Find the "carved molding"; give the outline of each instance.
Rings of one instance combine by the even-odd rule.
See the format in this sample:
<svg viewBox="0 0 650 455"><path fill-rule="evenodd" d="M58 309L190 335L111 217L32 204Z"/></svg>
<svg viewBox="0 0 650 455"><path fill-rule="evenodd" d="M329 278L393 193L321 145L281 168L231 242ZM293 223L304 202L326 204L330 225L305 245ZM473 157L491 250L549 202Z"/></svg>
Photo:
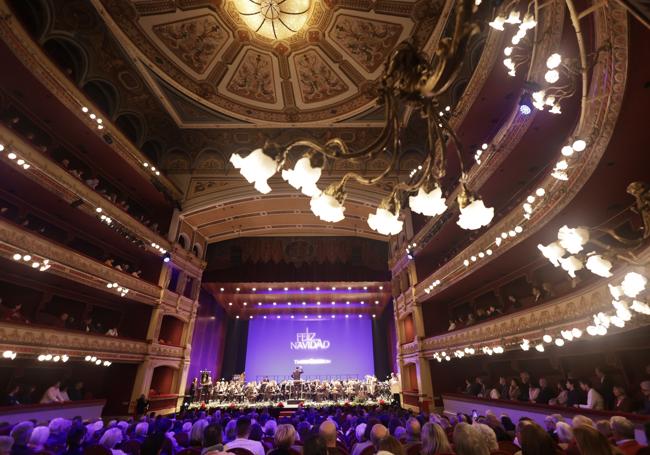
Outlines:
<svg viewBox="0 0 650 455"><path fill-rule="evenodd" d="M104 118L104 129L98 130L94 121L81 111L81 107L86 106L90 108L95 112L100 112L93 104L59 69L25 31L5 1L0 3L0 37L12 51L25 67L29 68L32 74L59 102L76 115L79 122L87 126L89 130L103 141L102 137L110 133L112 140L111 149L125 161L146 180L151 180L151 173L141 164L149 160L112 124L110 119ZM181 192L172 181L163 174L156 178L165 188L174 199L180 201L183 197Z"/></svg>
<svg viewBox="0 0 650 455"><path fill-rule="evenodd" d="M157 243L167 250L171 250L171 244L164 238L157 234L107 199L103 197L65 170L42 153L38 151L30 144L24 141L15 133L4 125L0 124L0 142L10 149L15 149L32 167L23 173L40 185L57 195L69 203L79 200L84 201L77 208L92 216L96 216L95 208L101 207L104 215L108 216L132 232L148 244Z"/></svg>
<svg viewBox="0 0 650 455"><path fill-rule="evenodd" d="M67 331L39 326L12 324L0 321L0 350L10 349L20 354L36 355L48 353L55 354L66 354L72 357L84 357L88 355L95 355L103 360L116 361L139 362L144 360L147 356L161 358L163 362L171 362L175 364L186 359L189 355L183 347L166 345L116 337L111 337L72 331Z"/></svg>
<svg viewBox="0 0 650 455"><path fill-rule="evenodd" d="M34 233L24 230L7 221L0 219L0 252L9 258L16 252L27 252L51 260L51 268L46 273L53 273L76 282L108 292L105 284L116 282L129 289L128 299L152 305L157 304L162 290L157 286L107 266L96 260L70 250Z"/></svg>
<svg viewBox="0 0 650 455"><path fill-rule="evenodd" d="M520 204L481 235L478 239L433 273L422 280L416 287L416 298L420 301L425 300L476 271L537 232L565 208L584 186L597 166L608 145L619 115L625 90L627 75L628 57L627 18L623 9L612 4L610 8L599 10L595 26L596 34L595 48L604 48L598 63L593 68L584 124L583 131L572 131L569 137L589 138L589 146L585 152L580 154L573 163L568 182L564 182L547 175L538 185L547 189L543 204L534 211L530 220L524 220ZM524 226L524 232L507 240L498 248L493 247L494 240L502 232L511 230L518 225ZM491 247L495 253L465 267L462 261ZM425 294L425 288L434 280L441 280L441 285L437 287L429 294ZM611 42L611 48L603 44Z"/></svg>
<svg viewBox="0 0 650 455"><path fill-rule="evenodd" d="M400 353L405 356L419 352L427 354L441 349L449 352L456 347L495 342L503 345L503 339L516 338L516 344L522 338L533 335L539 337L545 329L566 328L570 325L582 328L592 321L592 316L601 311L608 311L612 309L611 300L608 283L621 281L626 273L637 269L631 265L617 270L613 277L599 280L595 283L568 295L537 306L458 330L422 340L420 348L416 342L401 345ZM650 318L636 313L633 320L626 325L626 329L650 323ZM642 260L650 259L650 247L638 257ZM646 272L650 272L650 266L646 266Z"/></svg>
<svg viewBox="0 0 650 455"><path fill-rule="evenodd" d="M477 190L495 173L519 143L533 123L535 115L524 117L519 114L518 105L515 105L508 119L492 139L490 148L483 154L481 166L472 161L471 167L467 172L467 182L470 188ZM453 128L459 128L479 94L497 59L501 55L504 34L491 30L478 66L459 103L450 122ZM564 3L554 2L543 10L538 24L539 30L546 30L540 43L535 46L535 54L529 67L527 80L534 80L536 75L542 74L545 68L546 55L558 46L562 35L564 19ZM403 243L394 248L397 254L388 262L394 274L399 273L409 262L405 252L405 242L417 243L416 253L434 238L442 224L450 221L449 210L439 216L431 217L423 227L410 239L404 239ZM447 206L453 207L461 187L457 185L447 198ZM496 70L505 70L501 67Z"/></svg>

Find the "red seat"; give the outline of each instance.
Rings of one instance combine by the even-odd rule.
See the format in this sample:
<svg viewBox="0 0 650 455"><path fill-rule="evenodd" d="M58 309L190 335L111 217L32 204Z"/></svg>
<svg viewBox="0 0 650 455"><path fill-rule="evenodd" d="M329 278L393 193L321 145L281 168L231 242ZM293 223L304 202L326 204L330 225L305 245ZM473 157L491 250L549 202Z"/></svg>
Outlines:
<svg viewBox="0 0 650 455"><path fill-rule="evenodd" d="M239 447L235 447L237 448L231 448L227 449L227 452L230 452L236 455L254 455L252 452L247 449ZM180 453L176 455L181 455Z"/></svg>
<svg viewBox="0 0 650 455"><path fill-rule="evenodd" d="M176 453L176 455L200 455L201 451L201 449L199 448L195 448L191 447L193 448L187 448L183 449ZM231 452L236 453L234 450L228 450ZM240 454L243 455L248 455L246 454Z"/></svg>
<svg viewBox="0 0 650 455"><path fill-rule="evenodd" d="M521 450L518 446L513 443L509 441L500 441L498 442L499 448L499 450L507 455L513 455L519 451Z"/></svg>
<svg viewBox="0 0 650 455"><path fill-rule="evenodd" d="M375 453L375 449L373 445L369 445L369 446L365 448L362 450L360 455L372 455Z"/></svg>
<svg viewBox="0 0 650 455"><path fill-rule="evenodd" d="M406 451L407 455L419 455L422 447L420 443L416 443L409 446Z"/></svg>
<svg viewBox="0 0 650 455"><path fill-rule="evenodd" d="M112 455L112 451L101 445L97 444L93 444L88 446L84 448L83 453L83 455Z"/></svg>
<svg viewBox="0 0 650 455"><path fill-rule="evenodd" d="M187 447L189 443L189 437L187 433L183 432L179 432L174 435L174 438L179 446L183 447Z"/></svg>
<svg viewBox="0 0 650 455"><path fill-rule="evenodd" d="M121 449L123 451L129 455L140 455L141 447L141 445L139 441L135 440L130 440L123 443L122 442Z"/></svg>

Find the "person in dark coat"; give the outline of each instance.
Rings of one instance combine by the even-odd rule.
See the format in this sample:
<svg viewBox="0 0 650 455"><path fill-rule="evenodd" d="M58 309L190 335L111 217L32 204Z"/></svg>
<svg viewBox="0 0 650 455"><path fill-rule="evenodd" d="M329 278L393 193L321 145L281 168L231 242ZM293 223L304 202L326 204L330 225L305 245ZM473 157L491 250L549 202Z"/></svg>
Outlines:
<svg viewBox="0 0 650 455"><path fill-rule="evenodd" d="M600 366L595 368L595 373L598 379L594 387L597 391L603 397L606 410L610 410L614 408L615 398L613 392L613 388L614 384L609 375L606 371L605 367Z"/></svg>

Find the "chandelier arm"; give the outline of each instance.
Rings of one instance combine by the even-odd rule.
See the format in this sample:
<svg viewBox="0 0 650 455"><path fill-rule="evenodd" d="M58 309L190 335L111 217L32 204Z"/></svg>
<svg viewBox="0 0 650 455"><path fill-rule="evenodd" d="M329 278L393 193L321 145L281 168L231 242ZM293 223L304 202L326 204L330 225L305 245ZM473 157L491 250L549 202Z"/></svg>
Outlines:
<svg viewBox="0 0 650 455"><path fill-rule="evenodd" d="M387 121L376 140L365 148L357 152L351 152L345 142L339 138L334 138L327 141L323 144L307 139L298 140L287 145L285 151L285 156L295 148L305 147L315 151L335 161L342 159L356 159L364 157L371 158L375 157L380 152L385 150L393 132L399 130L399 123L395 121L397 114L394 104L394 100L392 96L385 94L384 98Z"/></svg>
<svg viewBox="0 0 650 455"><path fill-rule="evenodd" d="M349 172L345 174L341 180L340 186L345 186L348 180L353 179L359 183L366 186L374 185L383 179L393 168L397 162L397 159L400 154L399 152L400 148L399 135L399 120L396 114L394 115L392 121L392 128L393 152L391 155L391 160L386 169L374 177L370 178L366 178L355 172Z"/></svg>
<svg viewBox="0 0 650 455"><path fill-rule="evenodd" d="M459 163L459 167L461 172L461 176L465 176L465 170L464 163L462 157L462 145L455 132L448 123L446 119L441 118L441 122L443 126L444 131L446 131L451 137L454 144L457 156Z"/></svg>

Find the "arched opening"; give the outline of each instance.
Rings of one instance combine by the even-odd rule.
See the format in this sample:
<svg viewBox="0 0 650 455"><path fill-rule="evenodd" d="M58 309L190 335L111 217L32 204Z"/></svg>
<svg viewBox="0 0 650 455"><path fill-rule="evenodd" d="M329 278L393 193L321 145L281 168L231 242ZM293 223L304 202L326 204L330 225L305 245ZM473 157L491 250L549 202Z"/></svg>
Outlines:
<svg viewBox="0 0 650 455"><path fill-rule="evenodd" d="M161 325L159 336L159 343L176 346L180 346L181 344L183 331L185 322L171 315L163 315Z"/></svg>
<svg viewBox="0 0 650 455"><path fill-rule="evenodd" d="M133 114L126 113L121 115L115 120L115 124L119 129L132 143L137 144L139 143L142 136L143 131L143 127L142 123L138 117Z"/></svg>
<svg viewBox="0 0 650 455"><path fill-rule="evenodd" d="M159 167L160 161L160 157L162 153L163 149L162 145L158 141L154 140L148 140L143 144L141 148L141 152L146 156L151 163Z"/></svg>
<svg viewBox="0 0 650 455"><path fill-rule="evenodd" d="M42 46L45 52L50 58L74 83L78 85L86 72L87 62L84 52L76 43L63 38L56 37L48 39Z"/></svg>
<svg viewBox="0 0 650 455"><path fill-rule="evenodd" d="M151 384L149 394L150 397L161 395L171 394L173 389L175 375L177 370L169 366L163 365L154 368L152 375Z"/></svg>
<svg viewBox="0 0 650 455"><path fill-rule="evenodd" d="M36 39L41 37L47 25L47 18L48 14L45 3L39 0L35 1L15 0L10 0L11 7L17 17L30 35Z"/></svg>
<svg viewBox="0 0 650 455"><path fill-rule="evenodd" d="M182 232L179 236L178 241L179 244L183 249L188 250L189 246L189 239L187 235L183 233Z"/></svg>
<svg viewBox="0 0 650 455"><path fill-rule="evenodd" d="M417 369L415 364L410 363L405 365L404 369L405 369L403 377L406 383L403 390L413 392L418 392Z"/></svg>
<svg viewBox="0 0 650 455"><path fill-rule="evenodd" d="M202 250L201 246L197 243L195 243L192 248L192 252L196 257L201 258L202 256Z"/></svg>
<svg viewBox="0 0 650 455"><path fill-rule="evenodd" d="M109 83L99 80L94 80L86 83L82 88L83 93L108 117L112 118L116 109L117 103L117 94L114 88Z"/></svg>
<svg viewBox="0 0 650 455"><path fill-rule="evenodd" d="M415 340L415 331L413 319L412 315L408 314L401 322L403 327L403 334L404 338L401 343L409 343Z"/></svg>

